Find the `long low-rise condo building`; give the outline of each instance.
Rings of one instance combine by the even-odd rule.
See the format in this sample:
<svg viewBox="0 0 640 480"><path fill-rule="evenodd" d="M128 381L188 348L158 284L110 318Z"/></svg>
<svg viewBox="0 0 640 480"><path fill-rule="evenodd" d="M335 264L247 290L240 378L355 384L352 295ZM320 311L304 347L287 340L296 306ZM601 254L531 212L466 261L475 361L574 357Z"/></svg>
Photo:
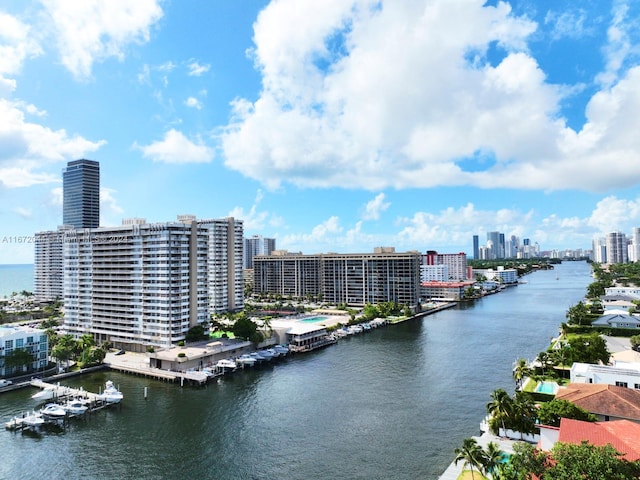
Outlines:
<svg viewBox="0 0 640 480"><path fill-rule="evenodd" d="M393 248L376 248L373 253L357 254L338 254L334 253L307 255L277 251L268 256L254 256L254 294L275 294L287 298L306 298L311 296L333 304L346 304L356 306L392 301L404 305L415 306L419 300L421 254L417 252L396 253Z"/></svg>

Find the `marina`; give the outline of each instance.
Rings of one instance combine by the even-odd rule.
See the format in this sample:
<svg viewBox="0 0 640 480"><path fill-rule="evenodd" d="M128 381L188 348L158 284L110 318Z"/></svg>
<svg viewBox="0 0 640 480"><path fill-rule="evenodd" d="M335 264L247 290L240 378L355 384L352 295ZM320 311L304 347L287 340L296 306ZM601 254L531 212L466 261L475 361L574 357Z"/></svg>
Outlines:
<svg viewBox="0 0 640 480"><path fill-rule="evenodd" d="M34 379L30 382L30 386L42 389L29 397L32 402L40 403L46 401L45 405L38 409L33 408L29 411L22 412L5 423L5 429L10 430L26 430L39 431L41 427L52 424L64 426L69 419L89 414L110 406L118 404L123 400L123 395L111 380L106 381L103 392L97 393L89 392L82 388L76 388L65 386L59 383L55 384L45 382L39 379Z"/></svg>

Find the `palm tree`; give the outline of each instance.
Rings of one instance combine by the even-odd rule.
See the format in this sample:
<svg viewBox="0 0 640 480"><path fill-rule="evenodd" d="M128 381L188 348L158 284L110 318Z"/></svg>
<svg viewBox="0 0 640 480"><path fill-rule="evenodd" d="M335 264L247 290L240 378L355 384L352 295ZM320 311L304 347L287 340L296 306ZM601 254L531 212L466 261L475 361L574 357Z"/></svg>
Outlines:
<svg viewBox="0 0 640 480"><path fill-rule="evenodd" d="M496 469L502 462L504 454L497 443L493 442L489 442L486 447L484 451L484 459L483 472L486 474L490 474L493 478L493 474Z"/></svg>
<svg viewBox="0 0 640 480"><path fill-rule="evenodd" d="M456 448L454 451L455 455L454 462L457 465L461 460L463 463L463 468L468 465L471 471L472 479L474 479L474 467L480 472L485 462L485 455L484 451L474 438L467 438L463 440L463 444L461 448Z"/></svg>
<svg viewBox="0 0 640 480"><path fill-rule="evenodd" d="M535 423L537 416L537 412L532 395L528 393L519 391L515 395L512 402L512 418L514 419L515 425L514 425L520 433L522 440L523 434L531 434L535 432Z"/></svg>
<svg viewBox="0 0 640 480"><path fill-rule="evenodd" d="M514 367L513 372L513 377L516 383L516 390L522 389L523 379L530 374L530 369L525 359L520 358Z"/></svg>
<svg viewBox="0 0 640 480"><path fill-rule="evenodd" d="M506 436L506 421L510 419L512 411L513 403L512 399L504 389L499 388L495 390L490 394L491 400L487 405L487 410L491 417L489 424L492 433L499 434L499 428L495 428L499 425L503 428L503 432Z"/></svg>

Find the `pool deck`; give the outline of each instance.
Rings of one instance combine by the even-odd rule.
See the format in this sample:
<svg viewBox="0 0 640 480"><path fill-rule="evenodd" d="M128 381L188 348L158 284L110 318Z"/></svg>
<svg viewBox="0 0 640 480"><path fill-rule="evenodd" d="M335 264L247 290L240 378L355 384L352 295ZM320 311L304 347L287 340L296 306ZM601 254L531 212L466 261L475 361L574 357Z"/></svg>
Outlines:
<svg viewBox="0 0 640 480"><path fill-rule="evenodd" d="M513 453L513 446L516 441L511 440L499 437L489 433L485 433L478 437L473 437L482 448L486 448L489 442L493 442L497 443L503 452L511 454ZM462 471L464 463L460 461L456 466L455 462L452 462L439 478L439 480L456 480Z"/></svg>

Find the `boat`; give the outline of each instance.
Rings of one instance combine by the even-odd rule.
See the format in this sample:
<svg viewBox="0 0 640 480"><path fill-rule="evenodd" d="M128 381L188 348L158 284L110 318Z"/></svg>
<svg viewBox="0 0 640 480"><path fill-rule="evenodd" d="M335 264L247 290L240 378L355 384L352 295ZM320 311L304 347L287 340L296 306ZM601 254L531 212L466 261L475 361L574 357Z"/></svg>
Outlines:
<svg viewBox="0 0 640 480"><path fill-rule="evenodd" d="M81 415L87 412L88 407L83 400L77 399L73 399L61 406L68 414L73 415Z"/></svg>
<svg viewBox="0 0 640 480"><path fill-rule="evenodd" d="M220 359L216 364L216 368L224 373L226 373L234 371L237 367L237 365L233 360L229 359Z"/></svg>
<svg viewBox="0 0 640 480"><path fill-rule="evenodd" d="M281 356L280 352L278 351L274 348L269 348L265 350L272 355L272 358L277 358Z"/></svg>
<svg viewBox="0 0 640 480"><path fill-rule="evenodd" d="M43 425L45 422L45 420L40 412L32 411L33 412L23 417L19 421L25 428L36 429Z"/></svg>
<svg viewBox="0 0 640 480"><path fill-rule="evenodd" d="M276 345L272 348L276 351L282 356L285 356L289 354L290 352L289 347L286 345Z"/></svg>
<svg viewBox="0 0 640 480"><path fill-rule="evenodd" d="M111 380L108 380L105 384L105 388L102 394L99 395L99 398L107 403L112 404L120 403L123 398L123 394L115 386Z"/></svg>
<svg viewBox="0 0 640 480"><path fill-rule="evenodd" d="M236 359L236 363L247 366L254 366L257 361L257 359L248 354L244 354L242 355Z"/></svg>
<svg viewBox="0 0 640 480"><path fill-rule="evenodd" d="M40 411L45 420L61 420L65 418L67 413L65 409L60 404L54 403L47 403Z"/></svg>
<svg viewBox="0 0 640 480"><path fill-rule="evenodd" d="M31 399L38 401L43 401L52 400L58 393L58 386L49 386L51 387L46 387L38 392L37 392L31 396Z"/></svg>
<svg viewBox="0 0 640 480"><path fill-rule="evenodd" d="M268 349L264 349L262 350L258 350L257 354L258 353L261 356L266 360L271 360L274 356Z"/></svg>

